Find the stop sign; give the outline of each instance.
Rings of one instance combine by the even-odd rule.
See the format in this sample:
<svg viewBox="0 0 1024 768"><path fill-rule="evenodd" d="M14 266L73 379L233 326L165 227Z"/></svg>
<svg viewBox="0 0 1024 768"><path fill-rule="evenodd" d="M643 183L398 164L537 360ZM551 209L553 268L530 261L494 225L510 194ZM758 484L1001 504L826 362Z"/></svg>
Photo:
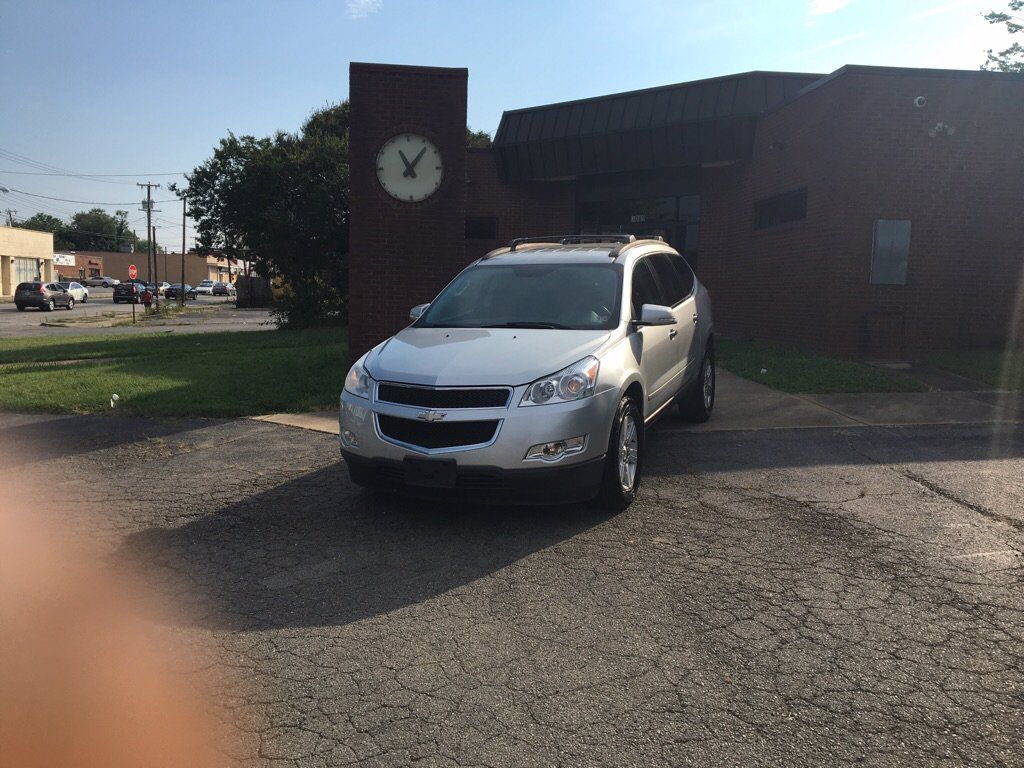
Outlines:
<svg viewBox="0 0 1024 768"><path fill-rule="evenodd" d="M138 271L136 265L131 264L128 269L128 273L129 279L133 280L137 278Z"/></svg>

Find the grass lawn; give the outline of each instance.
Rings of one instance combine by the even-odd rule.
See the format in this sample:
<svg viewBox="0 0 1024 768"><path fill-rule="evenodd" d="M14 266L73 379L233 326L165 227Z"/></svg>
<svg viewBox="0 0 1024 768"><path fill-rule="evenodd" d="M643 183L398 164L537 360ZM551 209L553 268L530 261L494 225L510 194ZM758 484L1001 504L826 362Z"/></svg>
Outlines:
<svg viewBox="0 0 1024 768"><path fill-rule="evenodd" d="M939 367L974 380L988 384L995 388L1015 390L1024 390L1024 351L981 350L962 352L950 352L933 357L930 362Z"/></svg>
<svg viewBox="0 0 1024 768"><path fill-rule="evenodd" d="M295 331L284 330L195 334L156 333L141 335L25 338L0 340L0 409L11 410L80 413L109 411L111 394L119 394L118 410L135 415L172 416L243 416L288 411L306 411L335 405L346 370L347 345L344 328Z"/></svg>
<svg viewBox="0 0 1024 768"><path fill-rule="evenodd" d="M922 391L927 389L919 380L900 372L876 368L857 361L817 356L782 346L762 342L716 339L716 355L719 366L741 377L790 393L844 393Z"/></svg>

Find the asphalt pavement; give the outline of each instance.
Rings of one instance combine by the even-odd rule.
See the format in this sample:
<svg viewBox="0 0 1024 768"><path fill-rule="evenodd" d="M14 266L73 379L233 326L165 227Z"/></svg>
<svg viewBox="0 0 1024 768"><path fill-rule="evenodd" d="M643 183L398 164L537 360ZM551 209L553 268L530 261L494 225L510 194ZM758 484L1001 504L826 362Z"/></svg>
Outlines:
<svg viewBox="0 0 1024 768"><path fill-rule="evenodd" d="M694 431L671 418L650 433L641 499L625 513L612 514L590 506L544 509L426 505L352 487L332 436L258 421L199 421L0 415L0 464L10 476L50 478L46 497L76 499L61 515L68 528L101 543L110 566L183 606L186 618L154 614L164 633L213 646L228 680L218 693L230 715L224 749L238 765L483 766L1023 766L1024 700L1024 428L1016 423L891 426L847 423L791 429Z"/></svg>

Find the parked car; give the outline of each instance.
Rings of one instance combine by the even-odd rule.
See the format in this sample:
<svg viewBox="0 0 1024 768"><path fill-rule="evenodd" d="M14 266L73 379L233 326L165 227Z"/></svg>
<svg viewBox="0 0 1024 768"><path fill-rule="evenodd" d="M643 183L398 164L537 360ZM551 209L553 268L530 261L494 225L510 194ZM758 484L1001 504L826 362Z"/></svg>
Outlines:
<svg viewBox="0 0 1024 768"><path fill-rule="evenodd" d="M146 286L145 281L134 281L130 280L118 284L114 288L112 300L115 304L123 302L139 304L141 301L141 296Z"/></svg>
<svg viewBox="0 0 1024 768"><path fill-rule="evenodd" d="M106 288L113 287L119 284L121 280L107 276L93 276L85 279L85 285L89 287L102 287Z"/></svg>
<svg viewBox="0 0 1024 768"><path fill-rule="evenodd" d="M210 280L202 280L195 288L196 295L213 295L213 287L216 281Z"/></svg>
<svg viewBox="0 0 1024 768"><path fill-rule="evenodd" d="M158 283L148 283L147 286L150 291L161 296L165 295L166 288L170 286L169 282L162 281Z"/></svg>
<svg viewBox="0 0 1024 768"><path fill-rule="evenodd" d="M67 291L73 296L76 301L84 304L88 302L89 294L88 289L80 283L71 281L69 282L63 281L56 284Z"/></svg>
<svg viewBox="0 0 1024 768"><path fill-rule="evenodd" d="M14 300L18 311L23 311L30 306L51 312L60 305L71 311L75 305L75 298L69 291L63 288L57 283L50 283L34 281L19 283L16 288Z"/></svg>
<svg viewBox="0 0 1024 768"><path fill-rule="evenodd" d="M180 284L170 284L165 291L165 298L170 299L177 299L182 285ZM196 289L189 284L185 284L184 289L184 293L186 300L195 300L197 297Z"/></svg>
<svg viewBox="0 0 1024 768"><path fill-rule="evenodd" d="M645 430L675 403L685 418L697 422L710 418L715 398L715 362L710 298L682 256L660 239L638 240L631 236L567 236L554 242L520 239L479 259L459 274L432 302L411 309L412 324L359 358L348 373L340 399L340 446L353 483L403 488L429 494L456 493L484 500L552 503L598 499L606 506L621 510L634 501L645 464Z"/></svg>
<svg viewBox="0 0 1024 768"><path fill-rule="evenodd" d="M226 282L215 282L212 287L211 295L230 296L236 295L236 290L233 284Z"/></svg>

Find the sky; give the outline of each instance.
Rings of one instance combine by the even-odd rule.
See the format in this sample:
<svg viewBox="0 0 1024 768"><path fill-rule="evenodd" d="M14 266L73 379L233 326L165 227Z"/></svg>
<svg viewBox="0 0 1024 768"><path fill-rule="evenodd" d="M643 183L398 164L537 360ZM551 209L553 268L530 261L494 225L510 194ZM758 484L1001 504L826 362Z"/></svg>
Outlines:
<svg viewBox="0 0 1024 768"><path fill-rule="evenodd" d="M447 0L305 0L74 2L1 0L0 5L0 187L0 214L9 207L23 220L39 210L63 217L89 207L124 208L142 236L145 227L137 182L150 180L165 186L155 192L159 243L180 248L181 206L165 188L168 183L202 162L225 133L268 135L279 129L295 131L312 110L347 98L349 61L469 67L468 122L493 134L505 110L753 70L827 73L845 64L978 69L988 48L1005 49L1010 37L981 18L983 11L1005 8L1005 0L743 0L559 2L503 2ZM51 175L55 172L128 175L88 178ZM193 245L191 222L187 245Z"/></svg>

